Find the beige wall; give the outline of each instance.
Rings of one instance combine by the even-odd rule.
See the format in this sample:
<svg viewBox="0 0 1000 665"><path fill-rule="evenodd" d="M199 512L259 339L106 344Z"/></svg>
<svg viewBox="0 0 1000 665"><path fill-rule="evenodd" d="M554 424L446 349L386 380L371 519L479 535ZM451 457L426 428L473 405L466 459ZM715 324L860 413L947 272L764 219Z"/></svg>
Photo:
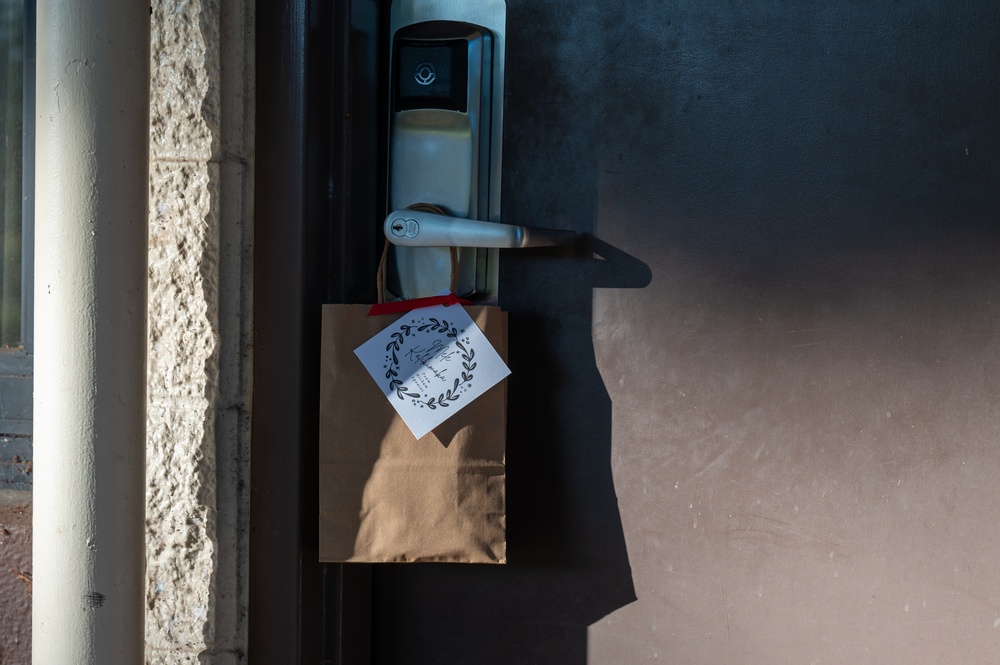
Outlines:
<svg viewBox="0 0 1000 665"><path fill-rule="evenodd" d="M246 518L248 465L250 234L252 214L252 3L243 0L155 1L152 14L149 293L149 338L147 468L147 593L146 638L148 663L243 663L246 637Z"/></svg>

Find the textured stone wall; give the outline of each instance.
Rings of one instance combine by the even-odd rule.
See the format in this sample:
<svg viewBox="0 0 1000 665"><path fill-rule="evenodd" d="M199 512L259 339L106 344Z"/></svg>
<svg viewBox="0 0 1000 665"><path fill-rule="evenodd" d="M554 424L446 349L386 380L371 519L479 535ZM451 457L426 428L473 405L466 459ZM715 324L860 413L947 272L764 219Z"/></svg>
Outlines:
<svg viewBox="0 0 1000 665"><path fill-rule="evenodd" d="M146 638L148 663L244 663L246 624L246 519L247 515L250 247L252 172L250 166L252 123L252 4L247 0L154 0L152 8L150 158L149 332L147 468L147 588Z"/></svg>

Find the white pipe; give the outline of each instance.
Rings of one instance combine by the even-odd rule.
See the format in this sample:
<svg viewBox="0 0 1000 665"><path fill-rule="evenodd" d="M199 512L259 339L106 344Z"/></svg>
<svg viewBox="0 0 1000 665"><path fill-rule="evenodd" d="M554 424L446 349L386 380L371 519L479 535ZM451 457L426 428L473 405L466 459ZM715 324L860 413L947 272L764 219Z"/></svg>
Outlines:
<svg viewBox="0 0 1000 665"><path fill-rule="evenodd" d="M150 5L129 0L37 0L35 343L33 578L33 664L39 665L143 663L144 641L144 519L145 395Z"/></svg>

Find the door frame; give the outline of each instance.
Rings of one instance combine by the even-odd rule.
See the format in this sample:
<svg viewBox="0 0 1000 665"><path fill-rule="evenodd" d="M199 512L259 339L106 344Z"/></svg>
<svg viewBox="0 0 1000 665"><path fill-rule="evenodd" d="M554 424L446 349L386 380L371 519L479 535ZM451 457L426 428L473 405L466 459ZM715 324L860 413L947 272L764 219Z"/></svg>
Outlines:
<svg viewBox="0 0 1000 665"><path fill-rule="evenodd" d="M385 4L377 0L332 3L304 0L261 0L256 3L256 73L253 292L253 356L249 541L248 663L332 663L348 665L370 662L371 569L365 566L318 563L318 423L320 314L323 303L373 301L375 294L377 224L353 225L349 222L374 215L383 203L377 184L380 148L378 125L381 18Z"/></svg>

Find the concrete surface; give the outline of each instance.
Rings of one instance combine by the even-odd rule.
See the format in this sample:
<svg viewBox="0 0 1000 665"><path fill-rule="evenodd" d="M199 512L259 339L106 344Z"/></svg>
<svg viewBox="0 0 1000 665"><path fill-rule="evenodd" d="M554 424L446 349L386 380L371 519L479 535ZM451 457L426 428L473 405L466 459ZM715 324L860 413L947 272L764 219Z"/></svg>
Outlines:
<svg viewBox="0 0 1000 665"><path fill-rule="evenodd" d="M22 491L0 490L0 600L0 657L0 663L7 665L29 665L31 657L31 493Z"/></svg>

